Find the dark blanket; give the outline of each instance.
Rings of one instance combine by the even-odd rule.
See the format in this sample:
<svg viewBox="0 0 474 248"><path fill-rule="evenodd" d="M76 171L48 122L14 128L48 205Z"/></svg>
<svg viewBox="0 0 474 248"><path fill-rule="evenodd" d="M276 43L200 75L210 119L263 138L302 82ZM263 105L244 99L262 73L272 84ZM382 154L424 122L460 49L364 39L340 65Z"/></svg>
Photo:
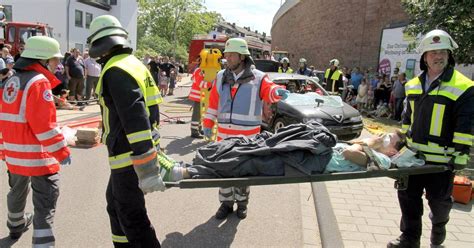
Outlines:
<svg viewBox="0 0 474 248"><path fill-rule="evenodd" d="M317 123L313 122L311 123L290 125L280 129L274 135L268 132L264 132L251 139L242 136L229 138L223 140L219 142L210 143L198 149L197 153L192 166L187 168L192 178L238 177L257 176L281 176L285 174L285 165L291 166L308 175L323 173L327 164L330 160L332 155L332 147L336 145L337 140L336 136L328 131L325 127Z"/></svg>

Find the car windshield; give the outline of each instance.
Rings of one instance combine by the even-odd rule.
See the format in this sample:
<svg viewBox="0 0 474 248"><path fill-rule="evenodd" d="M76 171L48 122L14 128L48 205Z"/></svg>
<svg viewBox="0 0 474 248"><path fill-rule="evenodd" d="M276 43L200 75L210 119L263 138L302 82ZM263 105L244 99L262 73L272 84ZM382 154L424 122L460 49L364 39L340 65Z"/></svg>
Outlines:
<svg viewBox="0 0 474 248"><path fill-rule="evenodd" d="M327 95L327 94L318 83L317 83L311 79L274 79L273 82L279 85L281 85L285 86L287 90L288 90L292 93L304 93L309 91L318 93L321 95Z"/></svg>
<svg viewBox="0 0 474 248"><path fill-rule="evenodd" d="M343 103L341 98L338 96L323 96L313 92L308 92L310 93L303 94L291 93L287 99L284 101L291 105L298 106L318 105L317 101L320 101L320 106L337 107L343 107Z"/></svg>

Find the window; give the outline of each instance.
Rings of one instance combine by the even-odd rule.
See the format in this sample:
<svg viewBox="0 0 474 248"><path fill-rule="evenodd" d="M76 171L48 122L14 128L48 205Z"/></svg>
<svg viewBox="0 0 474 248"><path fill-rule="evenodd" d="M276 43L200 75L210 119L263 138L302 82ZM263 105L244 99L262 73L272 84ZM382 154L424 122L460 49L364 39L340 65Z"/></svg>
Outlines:
<svg viewBox="0 0 474 248"><path fill-rule="evenodd" d="M117 0L110 0L110 5L117 5Z"/></svg>
<svg viewBox="0 0 474 248"><path fill-rule="evenodd" d="M8 41L10 43L14 43L15 39L16 29L15 27L11 27L9 30L9 34Z"/></svg>
<svg viewBox="0 0 474 248"><path fill-rule="evenodd" d="M77 43L76 42L74 47L80 51L82 54L83 50L83 44Z"/></svg>
<svg viewBox="0 0 474 248"><path fill-rule="evenodd" d="M90 26L90 22L91 23L93 18L93 14L91 13L87 13L86 11L86 21L85 26L88 30Z"/></svg>
<svg viewBox="0 0 474 248"><path fill-rule="evenodd" d="M12 6L10 5L3 5L4 8L3 11L7 21L11 22L12 20Z"/></svg>
<svg viewBox="0 0 474 248"><path fill-rule="evenodd" d="M79 10L75 10L75 26L78 27L83 27L83 12Z"/></svg>

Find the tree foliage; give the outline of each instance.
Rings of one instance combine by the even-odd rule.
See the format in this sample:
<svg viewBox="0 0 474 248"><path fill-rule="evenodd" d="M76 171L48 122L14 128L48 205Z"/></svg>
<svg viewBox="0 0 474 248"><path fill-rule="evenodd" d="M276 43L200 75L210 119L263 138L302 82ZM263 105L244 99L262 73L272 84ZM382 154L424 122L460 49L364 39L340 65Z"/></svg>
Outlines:
<svg viewBox="0 0 474 248"><path fill-rule="evenodd" d="M137 34L138 40L138 48L137 55L147 53L174 56L181 60L187 59L187 51L192 37L197 34L205 34L210 32L212 28L221 17L217 12L210 12L206 10L201 0L139 0L139 10Z"/></svg>
<svg viewBox="0 0 474 248"><path fill-rule="evenodd" d="M454 53L457 62L470 64L474 63L474 11L474 1L470 0L402 0L402 5L410 18L410 23L407 27L406 31L412 35L425 34L434 29L442 29L449 33L459 46L459 47Z"/></svg>

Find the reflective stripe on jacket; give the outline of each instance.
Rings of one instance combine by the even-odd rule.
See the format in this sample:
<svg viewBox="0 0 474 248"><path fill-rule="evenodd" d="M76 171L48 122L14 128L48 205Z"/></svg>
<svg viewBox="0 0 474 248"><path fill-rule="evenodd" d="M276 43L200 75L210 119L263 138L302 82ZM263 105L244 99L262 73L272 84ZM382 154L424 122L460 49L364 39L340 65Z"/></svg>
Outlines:
<svg viewBox="0 0 474 248"><path fill-rule="evenodd" d="M451 155L456 151L460 151L465 153L469 153L469 148L473 143L473 131L472 127L473 123L474 107L474 83L459 72L449 67L440 77L431 83L430 87L427 92L424 88L426 73L409 81L405 86L407 98L407 104L402 123L402 131L407 133L407 142L409 147L414 148L424 153L427 162L446 164L451 159Z"/></svg>
<svg viewBox="0 0 474 248"><path fill-rule="evenodd" d="M196 68L192 75L192 77L193 83L190 91L188 97L189 100L196 102L200 102L201 100L201 89L200 87L204 77L203 76L201 73L201 69L200 68Z"/></svg>
<svg viewBox="0 0 474 248"><path fill-rule="evenodd" d="M246 68L242 75L234 82L232 71L221 70L217 75L216 82L210 93L209 106L204 119L204 127L212 127L214 124L214 120L218 119L218 140L229 137L240 135L251 137L260 132L262 108L262 101L273 103L279 101L280 97L276 95L276 89L280 87L270 81L267 75L258 70L253 70Z"/></svg>
<svg viewBox="0 0 474 248"><path fill-rule="evenodd" d="M147 68L135 57L129 54L119 54L112 57L106 62L97 86L96 91L99 96L102 111L103 131L102 141L107 145L109 156L109 163L112 170L121 169L132 165L130 155L139 155L159 144L159 136L157 128L159 123L159 112L158 105L162 100L159 90Z"/></svg>
<svg viewBox="0 0 474 248"><path fill-rule="evenodd" d="M0 145L2 149L8 169L11 173L26 176L39 176L53 174L59 171L59 161L63 160L69 156L70 152L62 134L57 126L56 119L56 109L54 103L54 99L51 90L52 85L56 86L61 82L50 72L38 63L34 63L15 74L11 77L1 86L0 93L2 97L0 109L0 131L2 139Z"/></svg>

